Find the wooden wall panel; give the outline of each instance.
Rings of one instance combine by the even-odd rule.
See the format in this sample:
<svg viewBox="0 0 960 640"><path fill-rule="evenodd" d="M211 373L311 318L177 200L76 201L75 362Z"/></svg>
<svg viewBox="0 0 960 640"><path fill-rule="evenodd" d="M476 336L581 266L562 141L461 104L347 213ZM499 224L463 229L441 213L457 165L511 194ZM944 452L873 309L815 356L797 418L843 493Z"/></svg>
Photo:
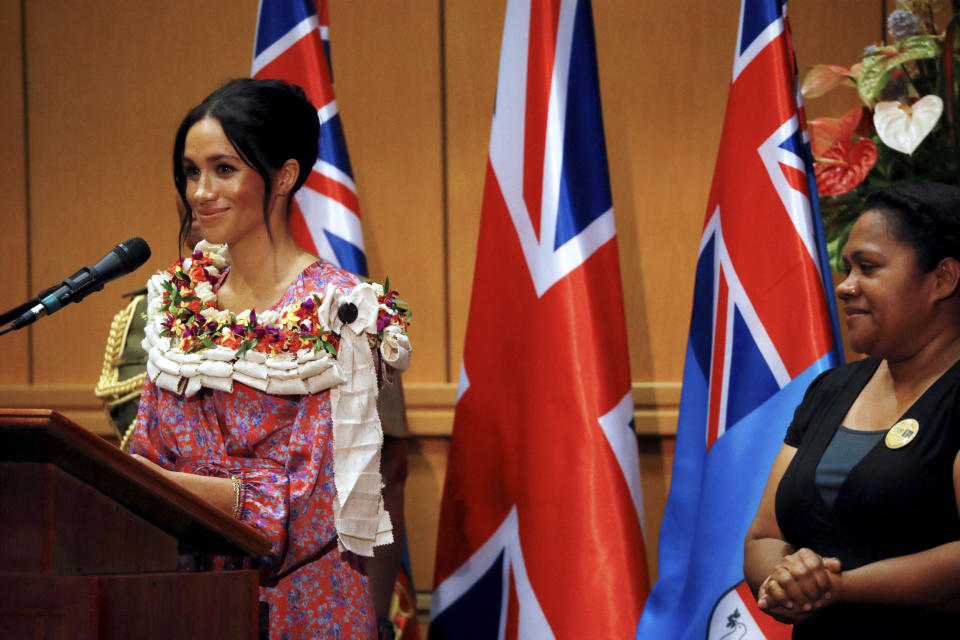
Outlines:
<svg viewBox="0 0 960 640"><path fill-rule="evenodd" d="M410 304L414 314L410 335L415 351L415 365L404 377L410 381L448 381L446 337L448 330L445 263L442 114L439 2L374 0L361 2L330 2L331 44L337 102L344 125L358 190L370 276L381 282L386 275Z"/></svg>
<svg viewBox="0 0 960 640"><path fill-rule="evenodd" d="M738 16L738 0L711 2L640 3L622 0L594 3L607 147L617 224L633 379L640 381L680 381L692 298L694 269L730 79Z"/></svg>
<svg viewBox="0 0 960 640"><path fill-rule="evenodd" d="M3 257L0 281L0 312L26 301L29 296L28 277L26 163L24 113L21 3L17 2L0 2L0 86L5 87L0 94L0 122L5 123L0 129L0 149L4 150L0 166L0 192L3 196L0 241L0 253ZM4 364L0 369L0 384L25 384L30 381L29 354L29 328L0 337L0 359Z"/></svg>
<svg viewBox="0 0 960 640"><path fill-rule="evenodd" d="M475 263L490 130L493 114L503 23L506 4L505 0L477 2L470 0L446 0L444 4L444 59L446 95L446 137L448 209L449 285L449 317L451 336L448 360L453 382L459 379Z"/></svg>
<svg viewBox="0 0 960 640"><path fill-rule="evenodd" d="M257 2L137 3L113 0L80 3L63 0L26 3L27 74L30 135L31 250L34 261L29 284L34 292L61 280L83 265L95 262L117 243L139 234L152 246L154 256L146 267L111 284L101 292L36 324L33 357L36 384L95 383L111 316L121 307L120 292L142 285L152 271L168 264L177 255L176 226L170 155L176 126L184 113L224 80L249 73Z"/></svg>

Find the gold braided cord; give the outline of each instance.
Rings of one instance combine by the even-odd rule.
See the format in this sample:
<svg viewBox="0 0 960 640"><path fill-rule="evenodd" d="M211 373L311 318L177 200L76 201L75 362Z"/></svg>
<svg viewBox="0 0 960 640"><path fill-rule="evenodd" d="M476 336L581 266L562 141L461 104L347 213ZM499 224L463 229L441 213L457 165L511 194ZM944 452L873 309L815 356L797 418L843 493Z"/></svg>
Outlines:
<svg viewBox="0 0 960 640"><path fill-rule="evenodd" d="M124 433L121 439L119 446L121 450L125 452L129 452L130 442L135 432L137 421L136 416Z"/></svg>
<svg viewBox="0 0 960 640"><path fill-rule="evenodd" d="M116 314L111 324L104 356L102 371L94 392L97 398L109 398L113 396L129 394L135 389L142 388L144 381L144 375L138 375L126 380L120 381L118 363L122 354L130 328L135 315L135 309L146 295L138 295L133 298L126 308Z"/></svg>
<svg viewBox="0 0 960 640"><path fill-rule="evenodd" d="M140 397L146 374L144 373L129 379L136 382L137 382L136 388L128 393L120 397L104 401L105 408L110 409L123 404Z"/></svg>

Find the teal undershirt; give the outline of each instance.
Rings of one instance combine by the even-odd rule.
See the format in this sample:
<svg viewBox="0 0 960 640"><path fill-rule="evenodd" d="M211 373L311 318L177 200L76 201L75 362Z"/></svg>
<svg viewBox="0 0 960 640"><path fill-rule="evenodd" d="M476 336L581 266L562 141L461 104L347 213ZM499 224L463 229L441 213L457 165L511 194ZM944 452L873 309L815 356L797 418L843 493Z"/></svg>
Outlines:
<svg viewBox="0 0 960 640"><path fill-rule="evenodd" d="M853 468L875 445L885 435L886 431L870 431L856 430L840 425L824 453L816 469L815 476L815 483L819 490L822 498L828 507L832 509L842 484Z"/></svg>

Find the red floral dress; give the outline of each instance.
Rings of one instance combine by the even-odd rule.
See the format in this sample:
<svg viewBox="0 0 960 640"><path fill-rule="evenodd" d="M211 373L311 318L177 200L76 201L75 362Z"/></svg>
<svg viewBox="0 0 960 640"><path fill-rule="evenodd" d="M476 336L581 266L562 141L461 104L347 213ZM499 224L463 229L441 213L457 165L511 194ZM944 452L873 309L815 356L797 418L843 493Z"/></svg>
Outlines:
<svg viewBox="0 0 960 640"><path fill-rule="evenodd" d="M141 398L137 426L130 450L172 470L221 477L239 476L242 480L241 505L238 517L257 528L274 543L266 565L283 577L275 587L261 588L261 600L269 603L271 640L375 638L375 617L366 575L355 555L338 552L334 521L333 440L329 391L303 396L276 396L234 382L232 394L206 388L190 399L157 388L148 378ZM306 268L273 308L279 310L314 293L321 293L330 282L346 293L359 283L355 277L322 260ZM319 552L328 550L321 558L314 560Z"/></svg>

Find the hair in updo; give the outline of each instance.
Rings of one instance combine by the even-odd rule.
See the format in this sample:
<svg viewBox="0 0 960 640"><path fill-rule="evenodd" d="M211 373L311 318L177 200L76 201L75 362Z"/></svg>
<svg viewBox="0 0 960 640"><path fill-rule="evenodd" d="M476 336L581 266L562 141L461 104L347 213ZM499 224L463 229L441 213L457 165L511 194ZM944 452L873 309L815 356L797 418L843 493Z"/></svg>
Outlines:
<svg viewBox="0 0 960 640"><path fill-rule="evenodd" d="M930 182L895 186L869 194L866 199L863 212L873 210L882 214L888 223L892 235L896 240L909 244L915 249L918 266L924 272L931 272L944 258L951 257L960 260L960 188L952 185Z"/></svg>
<svg viewBox="0 0 960 640"><path fill-rule="evenodd" d="M186 198L186 177L183 165L185 140L190 127L208 116L218 121L228 139L244 162L259 173L265 184L263 216L269 230L268 207L271 195L272 176L290 158L299 163L299 174L290 195L294 193L303 185L316 161L318 149L319 123L317 111L300 87L277 80L262 80L245 78L232 80L216 90L186 114L176 133L173 156L173 170L176 189L186 208L180 224L181 244L187 235L192 212Z"/></svg>

